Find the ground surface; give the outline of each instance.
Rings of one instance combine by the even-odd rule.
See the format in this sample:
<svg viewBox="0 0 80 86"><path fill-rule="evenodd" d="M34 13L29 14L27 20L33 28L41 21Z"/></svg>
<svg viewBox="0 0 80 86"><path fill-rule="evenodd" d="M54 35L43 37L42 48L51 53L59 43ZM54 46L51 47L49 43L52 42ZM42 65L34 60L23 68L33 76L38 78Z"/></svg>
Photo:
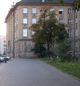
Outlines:
<svg viewBox="0 0 80 86"><path fill-rule="evenodd" d="M48 65L47 64L36 59L11 59L13 60L6 62L8 63L0 63L0 86L80 86L80 81L77 80L67 75L56 69L55 68Z"/></svg>

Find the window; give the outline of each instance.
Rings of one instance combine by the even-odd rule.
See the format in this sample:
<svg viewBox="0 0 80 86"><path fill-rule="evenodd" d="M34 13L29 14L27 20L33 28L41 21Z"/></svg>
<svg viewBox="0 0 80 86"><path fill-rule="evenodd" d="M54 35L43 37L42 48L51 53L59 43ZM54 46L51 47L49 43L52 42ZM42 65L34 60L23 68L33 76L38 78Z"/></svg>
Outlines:
<svg viewBox="0 0 80 86"><path fill-rule="evenodd" d="M36 13L36 8L32 8L32 13Z"/></svg>
<svg viewBox="0 0 80 86"><path fill-rule="evenodd" d="M23 37L27 37L27 29L23 29Z"/></svg>
<svg viewBox="0 0 80 86"><path fill-rule="evenodd" d="M71 47L72 49L73 45L72 42L69 42L69 44Z"/></svg>
<svg viewBox="0 0 80 86"><path fill-rule="evenodd" d="M16 24L18 25L18 19Z"/></svg>
<svg viewBox="0 0 80 86"><path fill-rule="evenodd" d="M36 18L32 18L32 24L36 23Z"/></svg>
<svg viewBox="0 0 80 86"><path fill-rule="evenodd" d="M72 19L68 19L68 24L72 24Z"/></svg>
<svg viewBox="0 0 80 86"><path fill-rule="evenodd" d="M78 42L76 40L76 49L78 46Z"/></svg>
<svg viewBox="0 0 80 86"><path fill-rule="evenodd" d="M16 36L17 38L18 36L18 31L17 29Z"/></svg>
<svg viewBox="0 0 80 86"><path fill-rule="evenodd" d="M78 18L76 18L76 23L78 23Z"/></svg>
<svg viewBox="0 0 80 86"><path fill-rule="evenodd" d="M59 19L59 23L63 23L63 19Z"/></svg>
<svg viewBox="0 0 80 86"><path fill-rule="evenodd" d="M78 29L76 29L76 36L78 36Z"/></svg>
<svg viewBox="0 0 80 86"><path fill-rule="evenodd" d="M16 27L16 23L15 21L15 25Z"/></svg>
<svg viewBox="0 0 80 86"><path fill-rule="evenodd" d="M69 38L70 37L72 37L72 29L68 29Z"/></svg>
<svg viewBox="0 0 80 86"><path fill-rule="evenodd" d="M54 11L54 8L51 8L50 11Z"/></svg>
<svg viewBox="0 0 80 86"><path fill-rule="evenodd" d="M68 10L68 14L72 14L72 9L70 7Z"/></svg>
<svg viewBox="0 0 80 86"><path fill-rule="evenodd" d="M23 8L23 13L27 13L27 8Z"/></svg>
<svg viewBox="0 0 80 86"><path fill-rule="evenodd" d="M63 9L59 9L59 14L63 14Z"/></svg>
<svg viewBox="0 0 80 86"><path fill-rule="evenodd" d="M16 31L15 33L15 39L16 37Z"/></svg>
<svg viewBox="0 0 80 86"><path fill-rule="evenodd" d="M27 24L27 18L23 18L23 24Z"/></svg>
<svg viewBox="0 0 80 86"><path fill-rule="evenodd" d="M42 0L42 2L45 2L45 0Z"/></svg>
<svg viewBox="0 0 80 86"><path fill-rule="evenodd" d="M4 46L5 47L6 47L5 43Z"/></svg>

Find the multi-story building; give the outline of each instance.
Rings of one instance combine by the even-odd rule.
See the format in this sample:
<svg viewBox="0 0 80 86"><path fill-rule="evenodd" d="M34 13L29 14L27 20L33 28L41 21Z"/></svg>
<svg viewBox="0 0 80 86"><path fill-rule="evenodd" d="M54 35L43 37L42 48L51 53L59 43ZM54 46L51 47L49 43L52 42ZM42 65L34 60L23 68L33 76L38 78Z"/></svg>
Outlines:
<svg viewBox="0 0 80 86"><path fill-rule="evenodd" d="M0 35L0 54L3 55L4 51L6 54L6 36L2 35Z"/></svg>
<svg viewBox="0 0 80 86"><path fill-rule="evenodd" d="M75 54L79 56L80 55L79 51L80 53L80 38L79 40L80 33L79 35L80 30L80 26L79 22L80 18L80 12L74 12L72 9L73 5L75 0L65 0L63 1L67 3L66 4L65 6L61 6L58 4L58 0L55 0L51 3L50 3L46 0L22 0L14 5L12 5L12 7L9 12L8 15L7 15L5 20L7 28L7 37L6 35L7 39L7 53L11 55L13 57L25 57L23 56L30 57L34 56L36 55L32 52L31 51L31 47L35 46L34 45L34 42L33 44L31 36L32 32L29 28L32 24L37 22L39 18L40 12L40 7L45 6L45 7L47 6L51 6L51 9L49 10L56 10L57 15L56 18L60 21L58 22L67 24L68 28L67 26L66 29L68 33L71 40L72 49L71 53L74 55Z"/></svg>

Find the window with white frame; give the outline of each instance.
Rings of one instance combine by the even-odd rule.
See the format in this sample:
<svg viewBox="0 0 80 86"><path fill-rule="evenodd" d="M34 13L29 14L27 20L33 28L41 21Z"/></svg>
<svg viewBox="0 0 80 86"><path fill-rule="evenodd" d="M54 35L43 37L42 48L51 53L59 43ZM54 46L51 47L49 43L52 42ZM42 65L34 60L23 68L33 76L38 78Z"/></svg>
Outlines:
<svg viewBox="0 0 80 86"><path fill-rule="evenodd" d="M69 38L70 37L72 37L72 29L68 29Z"/></svg>
<svg viewBox="0 0 80 86"><path fill-rule="evenodd" d="M54 11L54 8L51 8L50 11Z"/></svg>
<svg viewBox="0 0 80 86"><path fill-rule="evenodd" d="M23 37L27 37L27 29L23 29Z"/></svg>
<svg viewBox="0 0 80 86"><path fill-rule="evenodd" d="M68 14L72 14L72 9L70 8L68 8Z"/></svg>
<svg viewBox="0 0 80 86"><path fill-rule="evenodd" d="M78 36L78 29L76 29L76 36Z"/></svg>
<svg viewBox="0 0 80 86"><path fill-rule="evenodd" d="M32 18L32 24L35 24L36 22L36 18Z"/></svg>
<svg viewBox="0 0 80 86"><path fill-rule="evenodd" d="M27 18L23 18L23 24L27 24Z"/></svg>
<svg viewBox="0 0 80 86"><path fill-rule="evenodd" d="M76 40L76 49L78 46L78 42Z"/></svg>
<svg viewBox="0 0 80 86"><path fill-rule="evenodd" d="M61 7L59 10L59 14L63 14L63 9Z"/></svg>
<svg viewBox="0 0 80 86"><path fill-rule="evenodd" d="M45 0L42 0L42 2L45 2Z"/></svg>
<svg viewBox="0 0 80 86"><path fill-rule="evenodd" d="M72 24L72 19L68 19L68 24Z"/></svg>
<svg viewBox="0 0 80 86"><path fill-rule="evenodd" d="M23 8L23 13L27 13L27 8Z"/></svg>
<svg viewBox="0 0 80 86"><path fill-rule="evenodd" d="M63 23L63 19L59 19L59 23Z"/></svg>
<svg viewBox="0 0 80 86"><path fill-rule="evenodd" d="M32 8L32 13L36 13L36 8Z"/></svg>
<svg viewBox="0 0 80 86"><path fill-rule="evenodd" d="M78 18L76 18L76 23L78 23Z"/></svg>

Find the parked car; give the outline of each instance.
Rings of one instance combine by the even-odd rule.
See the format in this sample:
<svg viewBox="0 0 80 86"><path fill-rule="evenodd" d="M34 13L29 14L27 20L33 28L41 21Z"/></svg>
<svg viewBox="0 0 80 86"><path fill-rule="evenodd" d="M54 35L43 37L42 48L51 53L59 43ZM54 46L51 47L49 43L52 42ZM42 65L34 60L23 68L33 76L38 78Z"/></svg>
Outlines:
<svg viewBox="0 0 80 86"><path fill-rule="evenodd" d="M5 60L5 58L0 56L0 62L6 61Z"/></svg>
<svg viewBox="0 0 80 86"><path fill-rule="evenodd" d="M10 60L11 58L12 57L3 55L2 58L3 56L6 60Z"/></svg>

